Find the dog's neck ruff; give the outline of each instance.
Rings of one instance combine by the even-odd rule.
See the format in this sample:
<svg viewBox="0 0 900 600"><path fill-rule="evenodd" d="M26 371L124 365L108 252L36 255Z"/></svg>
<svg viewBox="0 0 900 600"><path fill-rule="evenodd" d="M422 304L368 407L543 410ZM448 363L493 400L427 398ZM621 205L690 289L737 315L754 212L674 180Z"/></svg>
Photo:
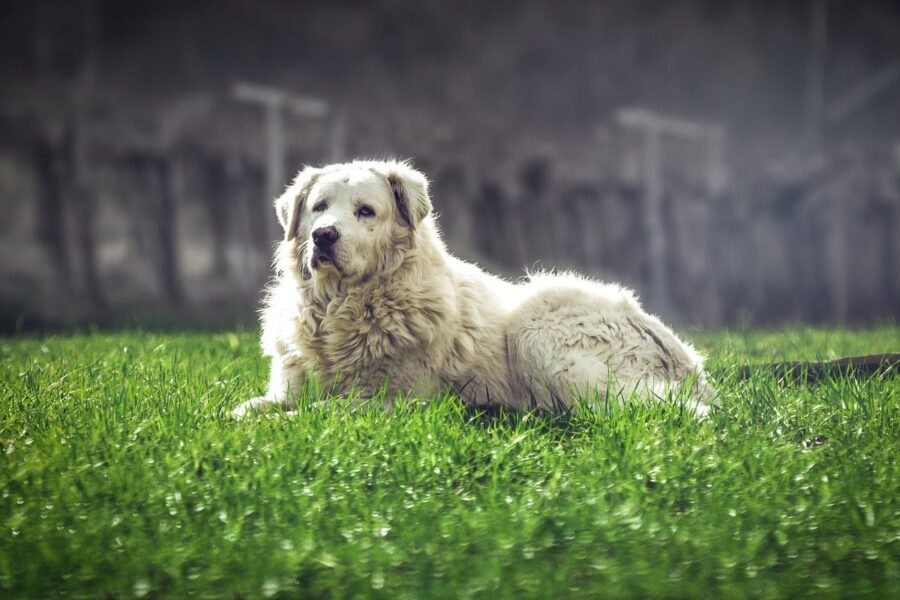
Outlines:
<svg viewBox="0 0 900 600"><path fill-rule="evenodd" d="M435 261L443 260L438 247L433 246L426 251L421 247L414 248L403 254L398 266L386 272L381 272L361 282L343 282L335 278L313 278L302 282L299 289L300 343L306 356L315 357L315 364L311 366L318 374L327 378L353 375L368 385L382 384L394 359L431 347L438 333L455 314L453 295L447 293L448 283L445 278L424 275L445 272L435 268Z"/></svg>

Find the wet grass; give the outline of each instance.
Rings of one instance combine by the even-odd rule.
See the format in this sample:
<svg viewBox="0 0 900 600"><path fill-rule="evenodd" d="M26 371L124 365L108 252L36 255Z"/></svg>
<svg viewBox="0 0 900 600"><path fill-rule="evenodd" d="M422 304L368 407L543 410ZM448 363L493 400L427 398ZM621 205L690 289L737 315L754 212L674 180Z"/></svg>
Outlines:
<svg viewBox="0 0 900 600"><path fill-rule="evenodd" d="M888 327L864 332L805 330L695 335L721 391L720 406L705 423L690 419L676 403L546 416L527 414L481 415L451 398L403 401L395 411L357 410L307 399L296 416L235 423L227 415L232 406L264 390L267 369L252 334L191 335L131 333L0 340L0 597L382 597L386 598L731 597L899 597L900 588L900 382L896 373L868 380L838 376L810 387L782 383L763 370L743 382L735 374L746 361L827 359L843 355L900 351L900 328Z"/></svg>

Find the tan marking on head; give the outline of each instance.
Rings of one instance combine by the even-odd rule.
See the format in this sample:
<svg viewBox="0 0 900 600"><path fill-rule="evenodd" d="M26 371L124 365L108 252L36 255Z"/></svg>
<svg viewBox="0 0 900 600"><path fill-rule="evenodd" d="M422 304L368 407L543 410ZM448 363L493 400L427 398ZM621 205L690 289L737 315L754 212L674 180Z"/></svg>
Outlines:
<svg viewBox="0 0 900 600"><path fill-rule="evenodd" d="M415 224L410 215L409 206L409 200L407 196L406 191L399 177L396 173L389 173L387 178L396 206L398 215L401 221L411 228L415 229Z"/></svg>
<svg viewBox="0 0 900 600"><path fill-rule="evenodd" d="M312 188L318 179L320 173L313 173L301 187L295 200L294 205L289 224L286 230L286 235L285 239L289 241L295 239L299 232L299 226L302 210L305 203Z"/></svg>

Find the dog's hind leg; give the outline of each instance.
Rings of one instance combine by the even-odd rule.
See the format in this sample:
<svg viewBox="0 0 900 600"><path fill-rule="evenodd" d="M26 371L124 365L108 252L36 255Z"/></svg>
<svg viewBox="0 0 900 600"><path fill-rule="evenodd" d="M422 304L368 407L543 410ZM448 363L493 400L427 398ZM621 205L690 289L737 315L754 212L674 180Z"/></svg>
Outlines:
<svg viewBox="0 0 900 600"><path fill-rule="evenodd" d="M518 380L539 408L568 406L579 397L589 396L601 403L610 398L620 401L633 395L648 400L661 398L685 383L694 384L689 394L691 409L699 415L708 411L706 386L701 357L657 319L645 313L631 294L620 288L567 277L544 277L512 314L507 332L510 366Z"/></svg>

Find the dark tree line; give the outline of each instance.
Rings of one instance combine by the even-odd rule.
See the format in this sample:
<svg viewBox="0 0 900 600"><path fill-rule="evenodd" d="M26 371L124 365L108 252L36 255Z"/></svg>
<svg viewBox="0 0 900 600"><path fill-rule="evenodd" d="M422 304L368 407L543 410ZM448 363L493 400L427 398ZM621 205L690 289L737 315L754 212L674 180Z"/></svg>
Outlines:
<svg viewBox="0 0 900 600"><path fill-rule="evenodd" d="M250 312L267 277L276 228L271 206L272 191L300 165L353 156L411 156L430 177L443 228L454 251L515 278L526 268L573 268L634 286L652 308L685 321L713 324L788 320L869 322L897 316L900 292L897 146L900 130L894 62L900 51L900 14L894 5L873 0L745 3L734 0L661 3L625 0L558 6L554 3L402 2L365 6L343 1L320 6L225 2L221 5L80 1L69 3L44 2L3 12L0 67L6 93L0 101L0 159L21 197L0 197L3 208L29 215L34 231L8 229L20 245L23 257L0 264L0 276L24 285L4 285L3 305L16 293L49 319L62 303L88 319L139 307L201 315L231 302ZM284 113L277 137L287 156L282 169L274 170L262 111L237 102L232 91L244 79L297 98L312 94L329 106L327 118L315 119ZM335 23L354 24L324 39Z"/></svg>

